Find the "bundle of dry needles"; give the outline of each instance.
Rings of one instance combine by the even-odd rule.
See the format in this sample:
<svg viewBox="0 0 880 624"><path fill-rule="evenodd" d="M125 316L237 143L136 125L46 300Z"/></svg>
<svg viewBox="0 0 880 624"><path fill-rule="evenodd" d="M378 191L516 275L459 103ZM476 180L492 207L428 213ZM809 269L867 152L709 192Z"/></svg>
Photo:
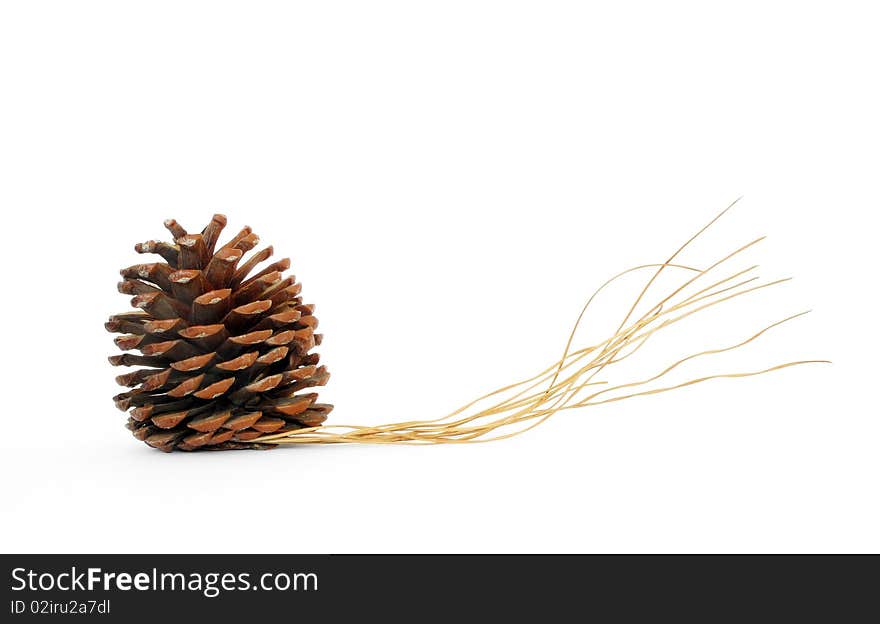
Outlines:
<svg viewBox="0 0 880 624"><path fill-rule="evenodd" d="M828 362L824 360L805 360L782 363L759 370L708 375L672 385L650 387L685 362L738 349L756 340L771 329L805 314L799 313L775 322L733 344L682 357L656 374L640 380L612 385L597 378L600 374L633 355L656 333L707 309L782 283L788 279L757 283L758 277L749 276L756 265L714 280L708 276L763 239L758 238L730 252L706 268L699 269L674 262L684 250L735 205L735 201L689 239L664 262L639 266L623 271L606 282L587 300L576 321L560 358L536 375L490 392L435 420L416 420L373 426L347 425L323 425L257 437L253 442L272 444L327 444L350 443L393 444L442 444L484 442L512 437L538 426L560 411L618 401L634 397L661 393L714 379L749 377L804 364ZM639 271L653 271L651 276L614 333L601 342L575 349L572 342L588 308L599 293L620 277ZM663 271L678 271L684 276L678 286L661 298L640 317L633 318L638 307Z"/></svg>

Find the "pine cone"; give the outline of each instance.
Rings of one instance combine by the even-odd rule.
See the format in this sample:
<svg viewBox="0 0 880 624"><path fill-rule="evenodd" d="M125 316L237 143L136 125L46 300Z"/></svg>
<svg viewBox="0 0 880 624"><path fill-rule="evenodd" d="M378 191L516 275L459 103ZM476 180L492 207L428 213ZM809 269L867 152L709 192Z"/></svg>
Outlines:
<svg viewBox="0 0 880 624"><path fill-rule="evenodd" d="M242 262L242 257L260 242L248 226L215 252L215 247L227 218L217 214L200 234L188 234L174 219L164 222L176 241L172 244L152 240L135 246L136 252L159 254L164 261L122 268L119 292L133 296L131 304L140 310L113 315L105 325L108 331L123 334L114 340L123 351L138 350L140 355L129 353L109 357L111 364L143 367L115 378L119 384L133 389L113 397L121 411L131 410L127 425L136 438L164 451L207 449L269 448L273 445L250 442L261 436L322 424L333 406L316 403L317 393L298 393L304 389L325 384L330 376L316 353L308 352L321 342L313 306L303 304L295 277L281 277L291 262L286 258L273 263L248 278L254 268L274 253L269 246Z"/></svg>

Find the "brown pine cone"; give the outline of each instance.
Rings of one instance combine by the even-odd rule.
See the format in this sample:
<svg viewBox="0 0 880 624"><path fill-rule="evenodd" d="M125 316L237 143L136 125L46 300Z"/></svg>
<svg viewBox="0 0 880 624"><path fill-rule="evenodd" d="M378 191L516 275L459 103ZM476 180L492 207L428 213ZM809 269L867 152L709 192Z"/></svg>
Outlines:
<svg viewBox="0 0 880 624"><path fill-rule="evenodd" d="M259 243L259 238L247 226L219 249L214 249L227 218L217 214L200 234L189 234L173 219L164 223L175 239L173 244L151 240L134 246L138 253L157 253L164 261L122 268L119 292L133 296L131 304L139 310L113 315L105 325L109 332L122 333L114 340L121 350L141 352L110 356L110 364L142 367L115 378L119 384L133 389L113 397L118 409L131 412L127 425L136 438L163 451L209 449L269 448L273 445L250 442L260 436L318 425L324 421L333 406L317 403L317 393L298 393L305 389L326 384L330 374L310 350L321 342L313 305L303 304L296 278L281 276L291 263L286 257L249 276L254 267L272 256L273 248L268 246L241 263L242 257Z"/></svg>

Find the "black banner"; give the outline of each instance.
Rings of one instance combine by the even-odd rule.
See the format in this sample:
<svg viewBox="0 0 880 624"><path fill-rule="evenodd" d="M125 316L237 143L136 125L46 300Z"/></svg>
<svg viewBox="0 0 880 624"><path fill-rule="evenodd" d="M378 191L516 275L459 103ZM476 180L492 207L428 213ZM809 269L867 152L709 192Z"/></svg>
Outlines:
<svg viewBox="0 0 880 624"><path fill-rule="evenodd" d="M787 618L799 611L836 621L856 621L879 611L869 600L878 586L877 559L869 557L747 556L693 556L345 555L2 555L5 622L52 619L105 622L178 621L184 617L253 619L264 615L327 619L355 616L390 619L440 616L466 620L478 615L512 614L522 618L584 619L597 614L606 619L661 617L736 615L750 618Z"/></svg>

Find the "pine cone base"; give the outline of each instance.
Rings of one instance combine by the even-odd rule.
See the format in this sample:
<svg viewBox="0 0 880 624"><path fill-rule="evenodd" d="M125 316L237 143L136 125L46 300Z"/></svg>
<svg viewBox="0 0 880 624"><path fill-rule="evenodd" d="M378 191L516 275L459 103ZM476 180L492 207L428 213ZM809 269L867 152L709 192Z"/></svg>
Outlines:
<svg viewBox="0 0 880 624"><path fill-rule="evenodd" d="M129 412L127 426L136 438L163 451L266 449L275 445L254 441L263 436L316 426L325 421L333 406L317 402L318 394L304 390L325 385L330 376L312 349L321 343L313 305L304 304L295 278L282 276L291 264L286 257L251 275L256 266L272 256L272 247L264 248L242 263L243 256L254 249L260 240L247 226L219 249L215 248L227 218L217 214L199 234L189 234L173 219L164 223L175 239L172 244L153 240L135 245L136 252L158 254L163 261L122 268L118 291L133 296L131 303L137 310L111 316L105 326L108 331L121 334L114 341L126 353L109 357L112 365L140 367L116 378L118 383L131 389L113 397L118 409Z"/></svg>

